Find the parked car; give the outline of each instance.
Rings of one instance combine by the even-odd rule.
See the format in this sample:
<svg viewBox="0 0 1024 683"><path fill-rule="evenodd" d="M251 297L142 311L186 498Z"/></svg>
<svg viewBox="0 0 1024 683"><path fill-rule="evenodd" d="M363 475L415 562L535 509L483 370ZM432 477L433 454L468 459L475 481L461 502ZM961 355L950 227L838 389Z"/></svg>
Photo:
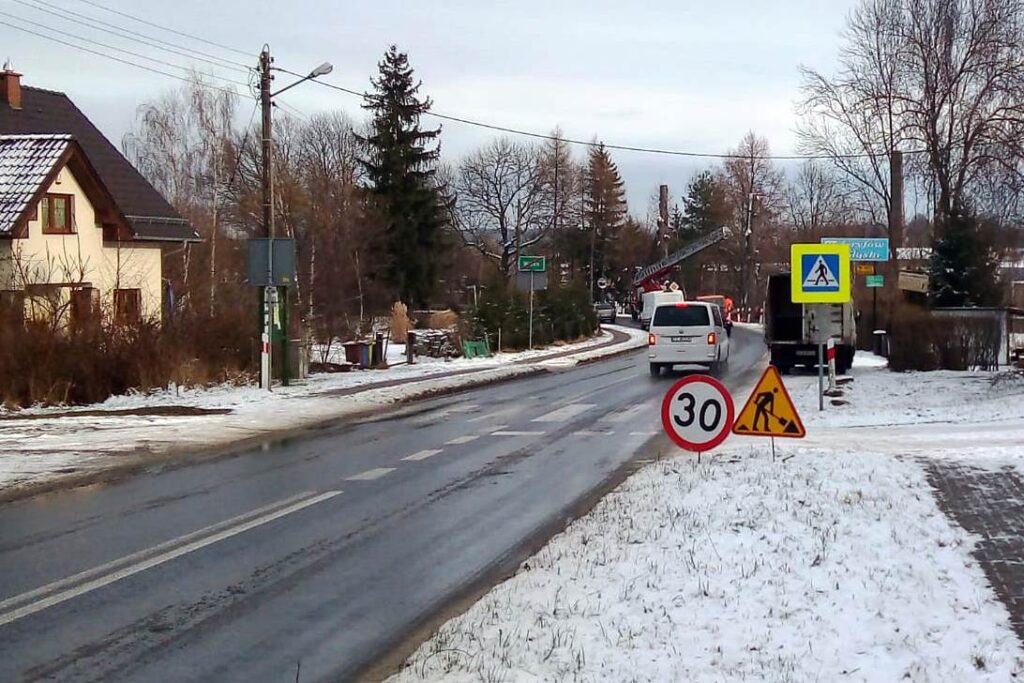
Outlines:
<svg viewBox="0 0 1024 683"><path fill-rule="evenodd" d="M706 302L692 301L660 304L654 310L649 330L648 356L651 376L658 376L663 369L671 369L674 365L691 364L707 366L712 372L720 372L729 360L730 344L721 309L718 305Z"/></svg>
<svg viewBox="0 0 1024 683"><path fill-rule="evenodd" d="M610 323L615 323L617 316L617 308L616 303L609 301L594 302L594 308L599 322Z"/></svg>

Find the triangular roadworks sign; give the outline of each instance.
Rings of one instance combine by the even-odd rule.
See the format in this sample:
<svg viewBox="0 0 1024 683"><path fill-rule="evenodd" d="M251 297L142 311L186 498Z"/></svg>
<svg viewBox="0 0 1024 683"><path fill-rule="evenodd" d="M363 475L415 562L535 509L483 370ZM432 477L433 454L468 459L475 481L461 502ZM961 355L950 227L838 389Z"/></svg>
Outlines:
<svg viewBox="0 0 1024 683"><path fill-rule="evenodd" d="M769 364L734 423L732 431L735 435L793 438L804 438L806 431L777 369Z"/></svg>

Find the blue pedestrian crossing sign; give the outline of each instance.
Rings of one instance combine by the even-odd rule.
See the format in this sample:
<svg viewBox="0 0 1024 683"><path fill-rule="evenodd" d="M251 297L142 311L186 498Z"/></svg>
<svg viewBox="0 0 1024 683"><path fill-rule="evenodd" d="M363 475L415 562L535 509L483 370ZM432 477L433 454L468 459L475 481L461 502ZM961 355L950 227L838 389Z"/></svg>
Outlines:
<svg viewBox="0 0 1024 683"><path fill-rule="evenodd" d="M850 244L792 244L791 249L791 293L793 303L845 303L851 301L850 252Z"/></svg>

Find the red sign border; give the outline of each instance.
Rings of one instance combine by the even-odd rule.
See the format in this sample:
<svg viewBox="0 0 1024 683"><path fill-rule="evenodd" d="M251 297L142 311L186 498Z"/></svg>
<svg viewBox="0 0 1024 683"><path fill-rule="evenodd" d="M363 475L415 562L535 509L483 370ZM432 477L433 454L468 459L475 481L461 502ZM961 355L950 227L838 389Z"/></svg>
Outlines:
<svg viewBox="0 0 1024 683"><path fill-rule="evenodd" d="M726 440L732 433L732 428L735 418L735 406L731 395L727 388L721 382L714 378L706 375L693 375L681 379L671 386L663 399L661 414L663 428L674 443L685 450L701 453L714 449ZM727 426L722 430L720 434L710 441L702 444L698 444L688 441L675 432L671 423L670 414L670 407L672 399L683 387L692 383L704 383L710 385L724 397L726 405Z"/></svg>

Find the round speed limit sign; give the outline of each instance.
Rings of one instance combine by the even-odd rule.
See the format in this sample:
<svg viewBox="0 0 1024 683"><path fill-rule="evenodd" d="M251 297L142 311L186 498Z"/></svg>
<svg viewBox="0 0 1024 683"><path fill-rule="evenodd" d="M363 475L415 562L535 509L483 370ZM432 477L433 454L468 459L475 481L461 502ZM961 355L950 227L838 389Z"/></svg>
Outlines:
<svg viewBox="0 0 1024 683"><path fill-rule="evenodd" d="M728 390L716 379L702 375L694 375L680 380L671 387L662 402L662 422L666 431L673 441L682 448L690 451L703 452L717 447L728 437L735 417L734 405Z"/></svg>

